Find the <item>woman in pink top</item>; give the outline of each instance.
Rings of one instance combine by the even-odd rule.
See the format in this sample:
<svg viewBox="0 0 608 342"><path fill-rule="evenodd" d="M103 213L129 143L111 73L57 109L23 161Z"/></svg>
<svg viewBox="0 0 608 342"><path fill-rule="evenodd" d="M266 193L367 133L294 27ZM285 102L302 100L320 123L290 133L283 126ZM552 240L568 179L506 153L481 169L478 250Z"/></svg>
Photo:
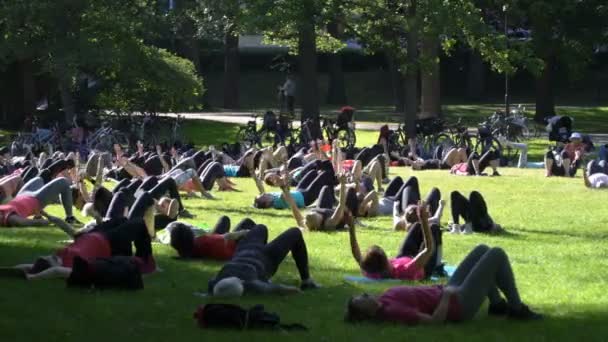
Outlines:
<svg viewBox="0 0 608 342"><path fill-rule="evenodd" d="M541 319L542 315L532 312L527 305L523 304L519 296L509 259L505 251L499 248L490 248L484 245L479 245L464 259L448 282L446 286L402 286L389 289L383 294L379 296L373 296L366 294L353 297L348 301L347 308L346 320L350 322L371 321L388 321L409 324L455 322L471 320L479 310L486 298L491 302L487 314L498 316L506 316L513 319L526 320L536 320ZM507 299L502 298L500 291Z"/></svg>
<svg viewBox="0 0 608 342"><path fill-rule="evenodd" d="M435 225L434 234L429 225L429 217L427 206L424 201L420 201L417 208L419 222L411 228L401 246L396 258L389 259L384 251L381 247L375 245L369 248L364 256L361 255L352 218L348 219L352 222L348 222L350 237L351 250L355 260L359 265L363 274L367 277L372 278L389 278L409 280L420 280L431 275L437 264L437 245L441 243L441 233L438 226Z"/></svg>
<svg viewBox="0 0 608 342"><path fill-rule="evenodd" d="M28 217L36 215L46 206L54 202L60 197L66 216L66 221L71 224L79 223L74 217L72 212L73 200L73 195L70 181L66 178L57 178L46 184L41 177L36 177L24 185L19 192L16 197L6 204L0 206L0 226L44 226L49 224L48 221L39 219L28 219Z"/></svg>

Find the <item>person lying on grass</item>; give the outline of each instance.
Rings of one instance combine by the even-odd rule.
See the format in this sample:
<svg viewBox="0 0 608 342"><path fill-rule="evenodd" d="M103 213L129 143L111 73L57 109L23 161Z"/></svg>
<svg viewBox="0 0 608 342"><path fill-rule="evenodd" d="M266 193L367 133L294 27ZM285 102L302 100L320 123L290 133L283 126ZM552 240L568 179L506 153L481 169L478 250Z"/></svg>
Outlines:
<svg viewBox="0 0 608 342"><path fill-rule="evenodd" d="M371 246L362 256L357 239L354 224L348 223L352 255L359 266L364 276L375 279L387 278L409 280L421 280L430 276L441 263L442 251L442 241L441 232L438 225L429 225L429 221L427 205L424 201L420 201L417 207L418 223L414 224L407 234L400 247L396 257L389 259L383 249L376 245Z"/></svg>
<svg viewBox="0 0 608 342"><path fill-rule="evenodd" d="M395 322L409 325L453 323L472 320L487 297L489 302L488 314L494 316L505 316L510 319L519 320L541 320L543 316L531 310L520 298L509 259L505 251L499 248L490 248L484 245L479 245L471 251L458 267L446 285L434 285L402 286L391 288L379 296L364 294L352 297L347 302L346 322ZM506 300L501 296L501 292L505 296Z"/></svg>
<svg viewBox="0 0 608 342"><path fill-rule="evenodd" d="M75 257L79 257L90 262L97 258L106 258L114 256L133 256L132 245L134 244L136 249L134 259L142 273L150 273L156 271L156 264L152 253L151 238L155 235L153 214L154 206L154 199L148 194L142 194L126 217L119 217L120 213L124 213L124 207L117 206L111 209L116 214L113 219L106 221L90 230L76 232L71 226L61 219L42 213L48 220L59 227L74 239L72 243L59 250L53 255L39 257L31 264L21 264L14 267L23 271L25 276L29 280L56 278L70 278Z"/></svg>
<svg viewBox="0 0 608 342"><path fill-rule="evenodd" d="M285 200L290 208L298 226L313 231L333 231L344 228L346 221L346 213L357 212L357 205L356 190L352 188L346 190L346 175L342 173L337 176L340 183L339 200L335 209L334 208L335 200L333 187L327 185L323 187L319 196L316 207L311 209L305 216L302 215L297 204L289 190L288 182L286 178L281 187Z"/></svg>
<svg viewBox="0 0 608 342"><path fill-rule="evenodd" d="M470 155L467 161L453 165L449 172L452 174L462 176L474 176L472 175L480 176L485 175L484 172L489 165L493 171L492 176L500 176L497 170L499 163L499 152L494 150L490 149L480 156L475 152Z"/></svg>
<svg viewBox="0 0 608 342"><path fill-rule="evenodd" d="M450 148L442 159L432 159L424 160L418 159L411 162L412 170L430 170L443 169L448 170L458 164L467 163L468 159L467 153L465 148Z"/></svg>
<svg viewBox="0 0 608 342"><path fill-rule="evenodd" d="M297 228L291 228L285 231L269 243L267 226L261 225L256 225L249 232L238 244L234 255L231 260L224 264L215 277L208 282L208 292L214 296L229 297L237 297L246 294L287 294L298 293L302 290L315 289L319 287L311 277L309 271L307 248L301 230ZM301 283L300 287L289 286L270 282L282 262L290 251L300 275Z"/></svg>
<svg viewBox="0 0 608 342"><path fill-rule="evenodd" d="M239 242L256 224L253 220L246 218L239 223L231 233L230 230L230 219L226 216L219 217L219 219L211 233L183 222L172 222L166 228L170 235L170 244L178 253L181 258L204 258L218 260L229 260L233 257Z"/></svg>
<svg viewBox="0 0 608 342"><path fill-rule="evenodd" d="M333 170L319 172L315 171L308 172L297 185L296 190L290 192L292 199L293 197L298 208L302 208L310 205L316 201L320 194L321 190L324 186L333 186L337 180ZM263 188L257 187L261 192L261 194L255 197L254 202L254 207L263 209L266 208L285 209L289 207L282 192L278 192L262 193Z"/></svg>
<svg viewBox="0 0 608 342"><path fill-rule="evenodd" d="M500 225L495 223L488 213L488 209L485 201L482 195L476 191L472 191L468 199L456 190L451 193L451 210L453 222L450 226L450 233L458 233L469 234L473 232L488 233L500 233L504 231ZM465 223L461 226L459 222L460 217L464 218Z"/></svg>
<svg viewBox="0 0 608 342"><path fill-rule="evenodd" d="M608 176L607 174L598 172L599 173L594 173L590 175L587 173L589 173L587 169L583 169L583 177L584 183L587 188L592 188L596 189L603 188L608 188Z"/></svg>
<svg viewBox="0 0 608 342"><path fill-rule="evenodd" d="M3 205L0 205L0 226L11 227L45 226L49 224L47 220L35 218L30 220L28 217L38 215L41 210L48 205L53 203L60 197L66 216L66 221L73 224L80 224L73 215L73 193L70 181L66 178L57 178L46 184L41 177L36 177L25 184L14 199Z"/></svg>

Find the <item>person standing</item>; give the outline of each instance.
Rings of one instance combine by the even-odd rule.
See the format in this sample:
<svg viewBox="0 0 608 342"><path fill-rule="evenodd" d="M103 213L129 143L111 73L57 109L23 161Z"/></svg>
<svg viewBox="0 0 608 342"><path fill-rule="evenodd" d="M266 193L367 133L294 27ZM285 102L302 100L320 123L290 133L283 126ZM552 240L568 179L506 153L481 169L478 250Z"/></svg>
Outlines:
<svg viewBox="0 0 608 342"><path fill-rule="evenodd" d="M295 103L296 87L296 83L294 78L292 74L288 74L285 82L281 88L282 92L283 92L286 103L287 111L293 116L295 112Z"/></svg>

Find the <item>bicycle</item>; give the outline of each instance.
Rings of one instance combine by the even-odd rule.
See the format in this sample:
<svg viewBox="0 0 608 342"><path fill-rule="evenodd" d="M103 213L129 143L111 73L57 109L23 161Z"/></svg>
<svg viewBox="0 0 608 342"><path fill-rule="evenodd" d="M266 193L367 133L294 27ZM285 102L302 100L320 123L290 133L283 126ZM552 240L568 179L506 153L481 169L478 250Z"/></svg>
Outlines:
<svg viewBox="0 0 608 342"><path fill-rule="evenodd" d="M247 149L255 146L259 147L270 146L276 147L281 141L277 133L276 128L263 126L259 131L257 128L257 120L259 116L254 114L252 116L252 120L248 121L246 125L240 127L236 134L236 141L241 143Z"/></svg>
<svg viewBox="0 0 608 342"><path fill-rule="evenodd" d="M322 119L322 123L321 128L330 144L336 139L339 139L342 148L350 149L355 147L356 141L355 125L354 121L350 121L345 124L339 125L336 120L326 117Z"/></svg>

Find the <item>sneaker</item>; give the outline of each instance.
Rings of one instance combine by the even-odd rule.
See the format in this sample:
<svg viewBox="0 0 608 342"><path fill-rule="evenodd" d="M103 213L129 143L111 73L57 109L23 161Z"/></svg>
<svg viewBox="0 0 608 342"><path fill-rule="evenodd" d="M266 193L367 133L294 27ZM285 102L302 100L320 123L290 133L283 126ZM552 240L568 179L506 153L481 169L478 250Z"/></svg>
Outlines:
<svg viewBox="0 0 608 342"><path fill-rule="evenodd" d="M176 199L172 199L169 203L166 214L169 218L173 219L177 218L179 211L179 203Z"/></svg>
<svg viewBox="0 0 608 342"><path fill-rule="evenodd" d="M66 217L65 222L71 225L83 225L82 223L73 216L68 216L70 217Z"/></svg>
<svg viewBox="0 0 608 342"><path fill-rule="evenodd" d="M492 174L492 178L493 177L501 176L499 172L498 171L494 171Z"/></svg>
<svg viewBox="0 0 608 342"><path fill-rule="evenodd" d="M189 219L196 217L186 209L184 209L179 212L178 216Z"/></svg>
<svg viewBox="0 0 608 342"><path fill-rule="evenodd" d="M539 320L543 319L543 315L534 312L526 305L522 303L519 309L515 310L513 309L509 309L507 315L507 317L511 319L527 321L532 320Z"/></svg>
<svg viewBox="0 0 608 342"><path fill-rule="evenodd" d="M469 223L465 223L461 228L461 229L460 233L463 234L468 235L473 233L472 225Z"/></svg>
<svg viewBox="0 0 608 342"><path fill-rule="evenodd" d="M201 195L205 198L210 199L214 199L214 197L208 192L202 192Z"/></svg>
<svg viewBox="0 0 608 342"><path fill-rule="evenodd" d="M459 224L452 223L450 227L449 228L449 232L452 234L457 234L461 233L461 229Z"/></svg>
<svg viewBox="0 0 608 342"><path fill-rule="evenodd" d="M382 180L382 184L386 184L390 183L390 179L389 178L385 178Z"/></svg>
<svg viewBox="0 0 608 342"><path fill-rule="evenodd" d="M488 315L495 316L504 316L508 314L509 312L509 308L507 302L503 299L499 302L494 304L490 304L488 308Z"/></svg>
<svg viewBox="0 0 608 342"><path fill-rule="evenodd" d="M304 291L308 290L312 290L321 288L322 287L313 281L315 280L310 279L309 280L303 281L300 287L300 289Z"/></svg>

